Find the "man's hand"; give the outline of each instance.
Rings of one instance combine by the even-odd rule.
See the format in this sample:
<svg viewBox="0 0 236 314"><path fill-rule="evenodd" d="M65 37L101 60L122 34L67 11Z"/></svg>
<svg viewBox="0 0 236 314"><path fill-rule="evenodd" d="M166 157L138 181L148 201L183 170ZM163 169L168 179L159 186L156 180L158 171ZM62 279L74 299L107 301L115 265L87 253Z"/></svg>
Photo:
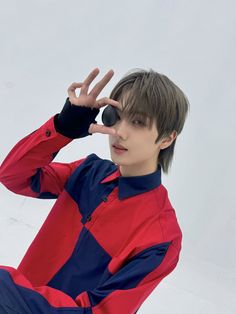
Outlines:
<svg viewBox="0 0 236 314"><path fill-rule="evenodd" d="M99 69L95 68L88 76L83 82L76 83L72 83L67 90L68 92L69 99L72 105L81 106L93 108L100 108L109 104L114 106L119 107L119 102L106 97L97 100L98 96L103 89L111 79L114 74L113 70L108 71L100 81L99 81L88 94L88 90L90 85L99 73ZM115 135L117 131L113 128L104 126L104 125L95 124L91 124L88 131L90 134L95 133L99 133ZM77 97L75 91L78 88L80 88L80 92L79 97Z"/></svg>

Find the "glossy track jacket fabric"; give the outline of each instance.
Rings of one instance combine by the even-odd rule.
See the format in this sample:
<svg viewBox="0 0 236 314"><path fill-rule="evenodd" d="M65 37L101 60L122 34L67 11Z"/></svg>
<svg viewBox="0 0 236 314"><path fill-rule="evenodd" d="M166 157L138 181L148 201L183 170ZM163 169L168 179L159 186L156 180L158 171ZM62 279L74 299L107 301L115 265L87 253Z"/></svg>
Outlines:
<svg viewBox="0 0 236 314"><path fill-rule="evenodd" d="M182 234L175 211L170 202L166 188L161 184L161 169L160 164L154 173L142 176L122 177L118 166L111 161L101 158L94 153L70 163L52 162L59 151L73 140L88 136L89 123L95 123L99 110L71 105L68 97L60 114L56 114L40 127L19 141L7 155L0 168L0 182L12 192L30 197L56 200L48 216L17 269L7 266L0 266L0 308L3 313L28 313L44 313L129 314L136 313L141 305L163 278L167 276L177 265L181 249Z"/></svg>

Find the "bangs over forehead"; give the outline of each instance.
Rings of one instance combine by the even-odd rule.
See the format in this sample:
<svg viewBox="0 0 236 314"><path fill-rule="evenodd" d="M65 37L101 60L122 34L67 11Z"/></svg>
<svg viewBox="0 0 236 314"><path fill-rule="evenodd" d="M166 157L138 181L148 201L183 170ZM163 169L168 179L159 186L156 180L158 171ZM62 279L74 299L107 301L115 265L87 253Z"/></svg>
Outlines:
<svg viewBox="0 0 236 314"><path fill-rule="evenodd" d="M155 121L155 117L152 104L150 102L147 91L145 87L145 81L140 77L132 77L132 79L128 79L126 78L125 82L121 80L115 87L111 93L110 98L111 98L120 102L122 110L122 115L131 120L138 117L148 128L152 128L153 124Z"/></svg>

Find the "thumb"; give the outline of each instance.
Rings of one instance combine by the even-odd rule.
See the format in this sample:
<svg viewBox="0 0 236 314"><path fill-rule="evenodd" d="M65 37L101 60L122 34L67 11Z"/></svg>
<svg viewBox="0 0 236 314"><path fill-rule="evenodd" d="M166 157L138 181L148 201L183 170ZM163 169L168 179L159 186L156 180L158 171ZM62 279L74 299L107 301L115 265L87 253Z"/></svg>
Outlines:
<svg viewBox="0 0 236 314"><path fill-rule="evenodd" d="M88 130L89 133L92 134L95 132L94 127L94 123L91 123Z"/></svg>

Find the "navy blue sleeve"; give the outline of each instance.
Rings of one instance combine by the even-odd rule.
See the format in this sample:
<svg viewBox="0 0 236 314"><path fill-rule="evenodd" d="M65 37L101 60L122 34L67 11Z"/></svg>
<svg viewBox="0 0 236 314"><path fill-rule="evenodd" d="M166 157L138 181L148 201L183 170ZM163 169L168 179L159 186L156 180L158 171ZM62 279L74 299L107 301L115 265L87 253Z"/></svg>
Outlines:
<svg viewBox="0 0 236 314"><path fill-rule="evenodd" d="M65 103L65 104L61 112L55 115L54 119L54 123L56 131L61 134L67 137L72 139L85 137L92 134L88 133L88 130L91 123L98 123L95 120L96 116L98 115L100 110L96 108L92 108L88 107L78 106L71 104L68 96Z"/></svg>

